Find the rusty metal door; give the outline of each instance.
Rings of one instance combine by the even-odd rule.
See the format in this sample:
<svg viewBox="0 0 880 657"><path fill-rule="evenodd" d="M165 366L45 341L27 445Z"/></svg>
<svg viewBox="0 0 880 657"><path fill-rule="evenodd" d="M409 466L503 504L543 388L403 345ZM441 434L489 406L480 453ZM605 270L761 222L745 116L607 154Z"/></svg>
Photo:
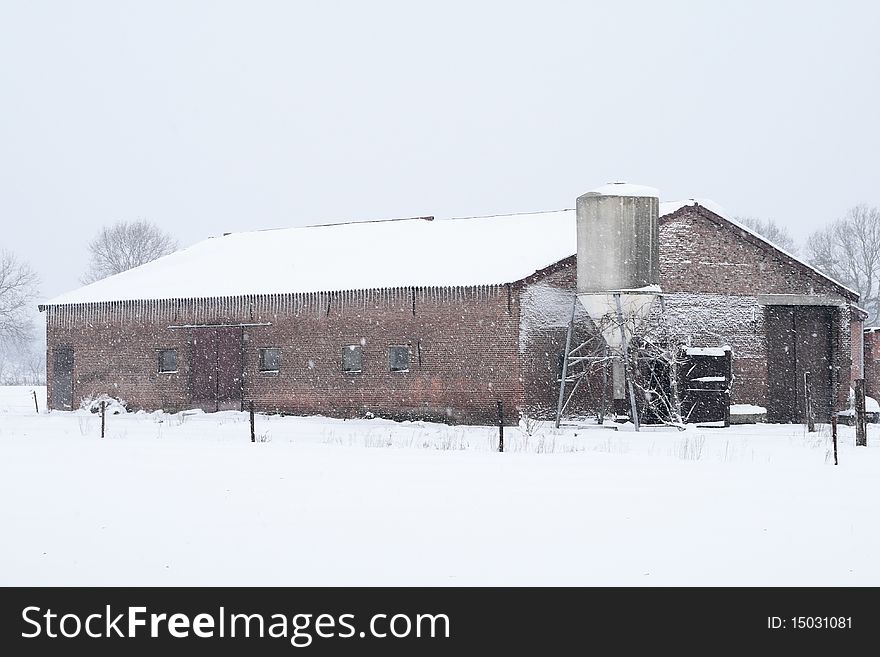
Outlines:
<svg viewBox="0 0 880 657"><path fill-rule="evenodd" d="M64 346L53 349L53 369L51 399L51 408L55 410L72 410L73 400L73 387L74 353L73 348Z"/></svg>
<svg viewBox="0 0 880 657"><path fill-rule="evenodd" d="M206 410L237 410L241 409L243 373L243 352L242 329L238 327L201 327L192 330L190 384L192 403Z"/></svg>
<svg viewBox="0 0 880 657"><path fill-rule="evenodd" d="M809 371L812 377L813 403L817 421L827 421L830 413L832 392L832 333L833 309L819 306L768 306L767 311L768 385L768 422L799 423L805 421L804 373Z"/></svg>

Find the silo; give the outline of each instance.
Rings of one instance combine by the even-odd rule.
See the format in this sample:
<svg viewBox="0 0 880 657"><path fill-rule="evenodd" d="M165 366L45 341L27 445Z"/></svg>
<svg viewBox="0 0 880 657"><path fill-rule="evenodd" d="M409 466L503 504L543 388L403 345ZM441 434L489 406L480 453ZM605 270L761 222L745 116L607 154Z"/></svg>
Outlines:
<svg viewBox="0 0 880 657"><path fill-rule="evenodd" d="M627 339L622 324L632 329L647 313L659 293L659 192L654 188L624 183L609 183L577 198L577 291L580 302L597 325L612 350L621 351Z"/></svg>
<svg viewBox="0 0 880 657"><path fill-rule="evenodd" d="M576 204L577 228L577 292L597 292L613 290L630 290L659 284L659 192L653 188L622 183L610 183L579 197Z"/></svg>

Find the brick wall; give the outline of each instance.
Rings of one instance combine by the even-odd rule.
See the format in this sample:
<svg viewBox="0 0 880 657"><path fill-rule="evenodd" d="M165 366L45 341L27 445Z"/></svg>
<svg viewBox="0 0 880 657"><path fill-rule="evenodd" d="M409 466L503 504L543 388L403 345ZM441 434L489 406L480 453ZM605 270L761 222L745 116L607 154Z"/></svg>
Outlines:
<svg viewBox="0 0 880 657"><path fill-rule="evenodd" d="M259 410L352 417L371 413L382 416L487 423L496 421L496 400L503 400L509 422L514 422L523 393L518 370L518 297L506 285L474 288L402 289L330 295L276 295L256 298L149 304L112 304L48 311L49 382L53 378L51 351L54 346L69 345L75 349L74 402L101 391L126 400L131 408L178 410L189 406L190 330L169 325L227 322L270 323L245 328L244 399L252 399ZM341 365L343 347L361 344L364 357L362 373L343 373ZM389 372L387 347L406 344L410 351L409 372ZM260 347L281 348L281 366L278 372L259 372L257 353ZM178 374L157 373L158 349L178 349Z"/></svg>
<svg viewBox="0 0 880 657"><path fill-rule="evenodd" d="M525 282L520 291L520 326L519 349L521 362L525 411L530 416L542 419L555 418L559 392L559 360L565 349L567 330L571 319L573 295L576 287L576 257L571 257ZM582 416L595 413L601 405L601 375L585 378L567 408L566 416ZM575 330L572 336L572 349L595 336L595 330L582 306L578 304L575 308ZM605 343L594 341L591 346L600 346ZM580 365L572 367L575 372L581 369Z"/></svg>
<svg viewBox="0 0 880 657"><path fill-rule="evenodd" d="M732 391L733 402L765 405L767 390L766 327L765 306L758 305L757 294L804 294L827 295L836 299L834 337L832 348L833 366L839 368L838 404L843 407L856 364L852 356L858 346L853 343L852 323L857 313L849 304L854 301L840 288L806 266L795 263L773 249L762 246L761 240L696 206L688 206L660 220L661 285L667 296L667 307L680 315L684 334L691 333L694 339L710 346L732 345L734 352L733 372L737 378Z"/></svg>
<svg viewBox="0 0 880 657"><path fill-rule="evenodd" d="M880 400L880 330L874 328L870 328L864 332L864 374L866 390L866 394L876 399Z"/></svg>

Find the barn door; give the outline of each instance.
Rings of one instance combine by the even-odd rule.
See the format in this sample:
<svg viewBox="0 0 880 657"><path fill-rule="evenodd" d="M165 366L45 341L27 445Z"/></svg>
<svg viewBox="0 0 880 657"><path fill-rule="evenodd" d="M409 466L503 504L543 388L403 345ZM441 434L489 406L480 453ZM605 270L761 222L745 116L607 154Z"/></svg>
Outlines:
<svg viewBox="0 0 880 657"><path fill-rule="evenodd" d="M768 361L768 422L799 423L805 420L804 373L811 372L814 406L817 421L827 421L830 413L832 398L832 336L831 331L834 309L818 306L769 306L767 333Z"/></svg>
<svg viewBox="0 0 880 657"><path fill-rule="evenodd" d="M768 422L785 423L797 421L796 354L795 310L793 306L767 306L768 391L767 416Z"/></svg>
<svg viewBox="0 0 880 657"><path fill-rule="evenodd" d="M209 411L224 410L237 410L241 409L243 372L242 328L238 327L206 327L193 329L192 340L190 383L192 402L197 406Z"/></svg>
<svg viewBox="0 0 880 657"><path fill-rule="evenodd" d="M57 410L72 410L73 400L74 349L70 347L58 347L53 350L53 371L51 397L51 408Z"/></svg>
<svg viewBox="0 0 880 657"><path fill-rule="evenodd" d="M830 421L832 372L831 347L831 330L833 309L825 307L796 307L795 313L796 369L798 388L798 422L802 422L805 417L804 372L811 372L813 412L816 420L820 422Z"/></svg>

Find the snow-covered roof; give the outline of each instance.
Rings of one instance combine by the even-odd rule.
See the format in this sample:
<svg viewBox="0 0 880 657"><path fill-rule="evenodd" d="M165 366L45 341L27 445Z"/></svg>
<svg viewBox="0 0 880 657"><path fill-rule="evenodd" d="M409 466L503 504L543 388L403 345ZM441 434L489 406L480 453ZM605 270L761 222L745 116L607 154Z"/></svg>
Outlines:
<svg viewBox="0 0 880 657"><path fill-rule="evenodd" d="M646 197L654 197L659 198L659 190L652 187L622 182L612 182L601 186L586 193L591 194L613 196Z"/></svg>
<svg viewBox="0 0 880 657"><path fill-rule="evenodd" d="M51 299L44 305L55 305L115 301L234 296L252 294L319 292L416 286L463 286L501 284L520 280L576 252L575 210L551 212L451 219L422 218L340 224L235 233L204 240L180 251Z"/></svg>
<svg viewBox="0 0 880 657"><path fill-rule="evenodd" d="M234 233L205 240L170 255L53 298L42 306L101 302L216 297L264 294L319 292L416 286L431 287L489 285L516 282L576 253L576 217L574 209L557 211L449 219L420 218L348 223ZM717 204L701 198L659 203L662 217L688 205L700 205L784 253L782 249L730 218ZM605 188L623 189L617 195L655 195L655 189L614 182L595 190L610 194ZM809 266L786 252L790 258Z"/></svg>

